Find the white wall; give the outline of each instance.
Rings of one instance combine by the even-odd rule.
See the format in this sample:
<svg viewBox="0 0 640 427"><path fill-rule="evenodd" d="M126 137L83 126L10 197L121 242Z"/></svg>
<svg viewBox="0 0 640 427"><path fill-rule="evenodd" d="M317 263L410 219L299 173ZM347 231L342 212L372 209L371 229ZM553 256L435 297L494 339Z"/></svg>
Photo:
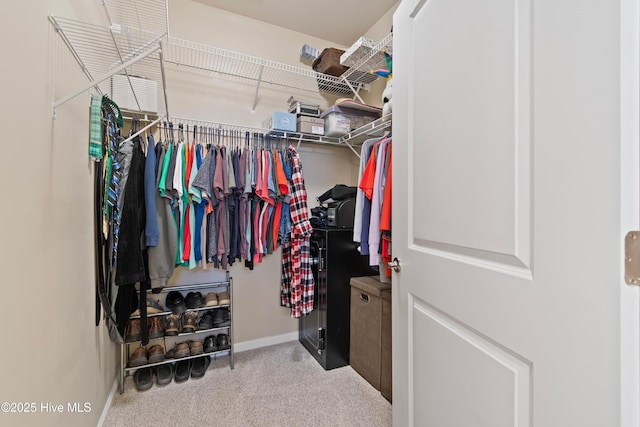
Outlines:
<svg viewBox="0 0 640 427"><path fill-rule="evenodd" d="M26 2L2 2L0 9L5 21L0 30L4 63L1 80L3 100L0 110L2 118L2 154L0 158L0 179L7 189L0 213L0 220L4 225L1 264L3 301L0 316L3 327L3 343L0 359L3 372L0 402L36 403L36 414L0 414L0 424L13 426L56 425L85 427L96 424L116 376L116 350L109 340L104 327L94 327L94 310L92 173L87 160L88 114L89 94L82 96L59 108L56 120L51 119L53 99L66 95L86 80L47 20L49 14L101 23L98 3L79 0L39 0ZM91 412L82 414L60 414L42 413L40 404L47 402L63 405L66 413L68 402L91 403Z"/></svg>

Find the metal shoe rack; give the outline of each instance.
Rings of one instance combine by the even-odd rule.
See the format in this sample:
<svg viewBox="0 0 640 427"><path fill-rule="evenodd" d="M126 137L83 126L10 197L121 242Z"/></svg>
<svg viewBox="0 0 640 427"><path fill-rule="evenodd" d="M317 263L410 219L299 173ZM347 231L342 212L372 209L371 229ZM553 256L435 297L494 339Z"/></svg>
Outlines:
<svg viewBox="0 0 640 427"><path fill-rule="evenodd" d="M387 35L371 52L351 67L341 76L337 77L294 66L169 36L167 0L100 0L110 24L109 28L63 18L50 16L49 20L70 51L89 81L75 92L55 101L53 107L54 117L57 108L68 101L92 89L104 94L110 94L110 78L115 75L126 76L136 103L140 107L139 99L145 95L131 77L139 77L156 82L159 89L159 105L164 106L164 114L157 121L171 119L166 88L165 68L170 67L177 70L190 70L223 79L250 81L255 87L252 111L256 108L261 87L279 87L285 90L292 89L339 96L352 96L362 101L359 94L360 90L369 90L371 83L378 78L369 71L382 67L379 52L392 46L392 34ZM337 145L354 149L370 137L391 126L390 118L383 118L339 138L321 137L293 132L287 135L292 139L312 144ZM227 127L231 125L218 124Z"/></svg>
<svg viewBox="0 0 640 427"><path fill-rule="evenodd" d="M219 308L228 308L231 321L229 326L217 327L185 333L179 333L175 336L165 336L149 340L149 345L162 343L166 353L174 344L190 340L200 340L209 335L216 335L220 333L226 333L228 337L229 348L213 352L174 358L167 358L160 362L146 364L134 367L127 367L130 355L135 348L140 345L140 341L125 342L121 344L119 382L119 392L123 394L125 377L134 374L136 370L169 363L173 363L183 360L193 359L209 355L214 360L223 357L229 356L230 369L234 369L233 306L233 281L227 271L226 280L218 282L171 286L163 288L159 295L165 295L172 291L178 291L186 295L185 292L201 292L205 297L207 292L218 292L227 291L230 296L230 303L221 305L189 309L200 313ZM172 311L164 311L156 314L148 314L147 318L170 315ZM147 296L139 295L146 303L146 297L153 296L152 292L148 291ZM164 298L160 298L159 302L161 306L165 308ZM129 319L138 319L140 316L133 316Z"/></svg>

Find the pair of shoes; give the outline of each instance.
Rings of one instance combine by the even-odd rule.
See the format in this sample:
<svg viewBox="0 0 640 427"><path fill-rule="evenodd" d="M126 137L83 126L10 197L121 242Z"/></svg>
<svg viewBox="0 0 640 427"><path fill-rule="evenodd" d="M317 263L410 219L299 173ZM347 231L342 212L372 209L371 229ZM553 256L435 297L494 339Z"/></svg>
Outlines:
<svg viewBox="0 0 640 427"><path fill-rule="evenodd" d="M135 372L134 377L134 381L137 391L143 391L147 390L151 388L153 384L153 370L149 366L145 368L139 369Z"/></svg>
<svg viewBox="0 0 640 427"><path fill-rule="evenodd" d="M187 341L191 355L195 355L202 354L203 352L203 343L202 341L194 340L190 340L188 341Z"/></svg>
<svg viewBox="0 0 640 427"><path fill-rule="evenodd" d="M173 364L168 363L160 365L155 367L156 381L157 385L162 386L167 384L171 382L174 374Z"/></svg>
<svg viewBox="0 0 640 427"><path fill-rule="evenodd" d="M198 311L189 310L184 313L182 320L182 326L181 333L190 333L195 332L198 328Z"/></svg>
<svg viewBox="0 0 640 427"><path fill-rule="evenodd" d="M130 356L127 365L129 367L135 367L145 365L148 363L148 353L146 347L141 346L133 351Z"/></svg>
<svg viewBox="0 0 640 427"><path fill-rule="evenodd" d="M162 307L158 301L152 298L147 298L146 300L147 310L147 314L156 314L161 313L165 311ZM140 310L139 308L130 315L133 317L139 317L140 315Z"/></svg>
<svg viewBox="0 0 640 427"><path fill-rule="evenodd" d="M215 335L209 335L204 339L203 344L204 351L205 353L209 353L214 352L218 350L217 343L217 339Z"/></svg>
<svg viewBox="0 0 640 427"><path fill-rule="evenodd" d="M132 319L128 321L127 326L125 332L125 342L133 342L141 340L141 326L140 319Z"/></svg>
<svg viewBox="0 0 640 427"><path fill-rule="evenodd" d="M198 312L189 310L183 314L182 319L179 315L173 314L168 315L165 322L164 334L167 336L175 336L181 333L190 333L195 332L198 328Z"/></svg>
<svg viewBox="0 0 640 427"><path fill-rule="evenodd" d="M161 338L164 334L164 320L163 316L153 316L148 319L149 331L149 338L153 339L154 338Z"/></svg>
<svg viewBox="0 0 640 427"><path fill-rule="evenodd" d="M191 378L200 378L204 376L211 362L210 356L206 356L193 359L191 369Z"/></svg>
<svg viewBox="0 0 640 427"><path fill-rule="evenodd" d="M205 306L210 307L221 305L230 305L230 294L225 291L220 293L211 292L206 295L206 301Z"/></svg>
<svg viewBox="0 0 640 427"><path fill-rule="evenodd" d="M167 359L168 358L178 358L185 357L190 355L190 347L188 343L186 342L182 342L180 343L176 343L173 349L169 350L166 354Z"/></svg>
<svg viewBox="0 0 640 427"><path fill-rule="evenodd" d="M198 325L200 330L212 329L214 326L214 314L210 311L206 311L202 316Z"/></svg>
<svg viewBox="0 0 640 427"><path fill-rule="evenodd" d="M213 327L225 327L230 326L230 313L228 308L219 308L213 310Z"/></svg>

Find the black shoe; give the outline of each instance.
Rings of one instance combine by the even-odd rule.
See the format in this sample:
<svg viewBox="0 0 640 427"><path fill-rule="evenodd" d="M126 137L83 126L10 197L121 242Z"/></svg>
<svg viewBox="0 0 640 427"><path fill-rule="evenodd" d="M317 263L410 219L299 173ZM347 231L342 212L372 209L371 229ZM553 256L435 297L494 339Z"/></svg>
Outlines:
<svg viewBox="0 0 640 427"><path fill-rule="evenodd" d="M142 391L150 389L152 387L153 381L152 368L143 368L137 370L134 375L134 379L135 385L138 391Z"/></svg>
<svg viewBox="0 0 640 427"><path fill-rule="evenodd" d="M193 358L193 362L191 372L191 378L200 378L204 376L210 364L210 357L208 356L198 358L194 359Z"/></svg>
<svg viewBox="0 0 640 427"><path fill-rule="evenodd" d="M230 326L230 314L228 308L221 308L219 309L215 309L214 312L213 327L225 327Z"/></svg>
<svg viewBox="0 0 640 427"><path fill-rule="evenodd" d="M188 309L192 309L204 307L205 303L205 300L203 296L200 292L189 292L185 298L185 302L186 306Z"/></svg>
<svg viewBox="0 0 640 427"><path fill-rule="evenodd" d="M173 364L167 364L163 364L155 367L156 371L156 382L158 386L165 385L171 382L173 377Z"/></svg>
<svg viewBox="0 0 640 427"><path fill-rule="evenodd" d="M175 382L184 382L189 378L191 369L191 360L181 360L176 363L174 373L174 378Z"/></svg>
<svg viewBox="0 0 640 427"><path fill-rule="evenodd" d="M218 350L224 350L230 348L230 347L227 334L219 334L217 337L217 344Z"/></svg>
<svg viewBox="0 0 640 427"><path fill-rule="evenodd" d="M205 353L209 353L214 352L218 350L217 345L217 340L215 335L210 335L205 338L203 343L204 351Z"/></svg>
<svg viewBox="0 0 640 427"><path fill-rule="evenodd" d="M211 312L207 312L203 314L198 326L200 330L211 329L214 327L214 316Z"/></svg>

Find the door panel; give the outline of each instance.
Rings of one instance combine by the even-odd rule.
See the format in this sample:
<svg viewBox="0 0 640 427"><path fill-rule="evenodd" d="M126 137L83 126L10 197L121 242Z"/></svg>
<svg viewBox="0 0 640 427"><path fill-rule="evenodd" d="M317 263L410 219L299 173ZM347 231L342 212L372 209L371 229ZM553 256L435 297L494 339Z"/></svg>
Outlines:
<svg viewBox="0 0 640 427"><path fill-rule="evenodd" d="M423 301L410 297L409 301L413 312L409 322L410 342L413 347L412 354L420 359L409 365L409 377L414 381L413 390L428 390L423 400L410 411L420 422L415 425L438 426L473 426L480 425L496 427L528 425L530 414L531 380L531 362L511 353L481 334L455 321ZM470 402L462 411L458 402ZM439 384L438 388L429 386L434 383Z"/></svg>
<svg viewBox="0 0 640 427"><path fill-rule="evenodd" d="M573 0L486 0L404 0L394 14L394 164L393 251L403 267L394 276L393 298L394 424L400 426L575 426L615 426L620 424L620 14L619 2L587 2Z"/></svg>
<svg viewBox="0 0 640 427"><path fill-rule="evenodd" d="M492 268L514 270L529 276L531 235L530 228L530 110L530 5L528 0L494 0L481 2L430 0L413 11L413 37L424 42L414 44L409 54L413 60L416 73L410 93L430 95L413 97L410 103L410 113L429 122L419 128L410 147L411 171L420 171L420 178L411 191L414 208L409 211L419 213L411 219L413 244L431 253ZM448 191L441 191L444 181Z"/></svg>

